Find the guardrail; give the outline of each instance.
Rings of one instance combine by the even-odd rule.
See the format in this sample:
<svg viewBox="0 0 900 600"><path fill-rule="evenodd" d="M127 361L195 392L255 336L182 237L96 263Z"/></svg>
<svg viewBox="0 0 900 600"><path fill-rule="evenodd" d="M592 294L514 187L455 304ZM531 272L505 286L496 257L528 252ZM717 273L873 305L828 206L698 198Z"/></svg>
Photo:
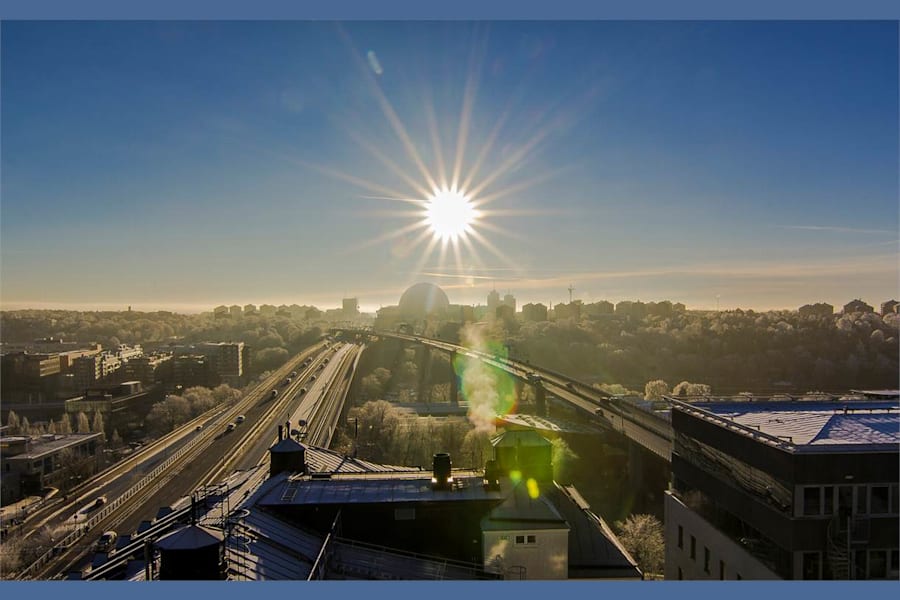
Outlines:
<svg viewBox="0 0 900 600"><path fill-rule="evenodd" d="M125 492L113 501L108 503L94 515L85 521L76 523L76 528L59 542L57 546L67 548L128 501L136 494L150 485L175 462L196 445L203 439L198 437L190 441ZM18 579L30 579L35 571L46 564L59 552L55 548L48 551L25 569L18 573Z"/></svg>

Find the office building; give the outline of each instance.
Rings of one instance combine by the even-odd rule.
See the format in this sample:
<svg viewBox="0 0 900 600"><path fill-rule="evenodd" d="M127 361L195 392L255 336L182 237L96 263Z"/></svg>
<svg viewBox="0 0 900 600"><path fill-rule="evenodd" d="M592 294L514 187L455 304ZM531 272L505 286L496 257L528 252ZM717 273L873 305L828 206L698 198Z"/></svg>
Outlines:
<svg viewBox="0 0 900 600"><path fill-rule="evenodd" d="M76 483L96 473L99 466L103 443L103 433L81 433L67 435L49 434L38 437L24 436L7 436L0 438L0 462L3 475L0 479L0 493L4 504L13 503L28 495L39 495L48 487L67 489Z"/></svg>
<svg viewBox="0 0 900 600"><path fill-rule="evenodd" d="M540 303L530 303L522 306L522 318L527 322L537 322L546 321L548 317L548 310L546 306Z"/></svg>
<svg viewBox="0 0 900 600"><path fill-rule="evenodd" d="M892 400L720 401L685 403L671 397L674 440L671 489L665 497L666 579L898 579L898 445L900 438L900 406L895 396Z"/></svg>

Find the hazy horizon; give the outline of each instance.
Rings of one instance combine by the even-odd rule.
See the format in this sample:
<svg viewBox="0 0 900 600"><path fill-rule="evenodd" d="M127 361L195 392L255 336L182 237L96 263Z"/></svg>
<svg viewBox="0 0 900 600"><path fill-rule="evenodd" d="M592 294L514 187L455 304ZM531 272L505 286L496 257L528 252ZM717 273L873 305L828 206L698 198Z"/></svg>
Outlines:
<svg viewBox="0 0 900 600"><path fill-rule="evenodd" d="M838 307L857 297L875 306L898 295L898 34L895 22L373 22L6 22L0 23L3 193L0 214L0 308L147 306L177 312L205 312L220 304L307 304L337 308L342 297L357 297L366 313L396 302L408 286L424 280L442 286L453 304L483 304L490 288L515 294L518 304L567 302L570 283L581 301L671 300L695 309L788 309L823 301ZM439 189L456 187L470 200L476 214L458 237L427 227L427 202Z"/></svg>

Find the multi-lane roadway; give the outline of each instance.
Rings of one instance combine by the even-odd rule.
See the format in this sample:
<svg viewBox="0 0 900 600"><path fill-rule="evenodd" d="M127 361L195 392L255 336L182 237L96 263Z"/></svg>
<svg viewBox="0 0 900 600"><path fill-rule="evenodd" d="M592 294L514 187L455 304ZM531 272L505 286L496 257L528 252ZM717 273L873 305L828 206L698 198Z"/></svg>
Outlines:
<svg viewBox="0 0 900 600"><path fill-rule="evenodd" d="M302 417L308 424L307 429L322 430L319 420L329 423L332 431L342 408L349 380L360 349L356 345L323 343L295 356L263 382L232 404L218 407L195 419L86 482L67 498L34 514L27 525L31 531L45 525L56 531L56 548L17 576L21 578L48 578L73 569L83 569L89 561L93 544L103 531L131 532L153 519L159 508L169 506L203 486L216 483L237 469L250 467L265 460L266 450L274 439L278 424L290 419L295 427ZM89 512L83 510L94 503L98 497L107 501ZM76 523L72 517L80 513Z"/></svg>

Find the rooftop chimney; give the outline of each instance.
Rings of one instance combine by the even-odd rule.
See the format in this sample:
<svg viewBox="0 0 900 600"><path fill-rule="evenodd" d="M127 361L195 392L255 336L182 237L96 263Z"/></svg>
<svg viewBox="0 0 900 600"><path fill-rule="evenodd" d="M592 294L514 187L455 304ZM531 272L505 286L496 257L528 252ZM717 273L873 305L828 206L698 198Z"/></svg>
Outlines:
<svg viewBox="0 0 900 600"><path fill-rule="evenodd" d="M433 455L433 466L432 489L450 490L452 481L451 471L452 465L451 458L449 453L437 453Z"/></svg>

